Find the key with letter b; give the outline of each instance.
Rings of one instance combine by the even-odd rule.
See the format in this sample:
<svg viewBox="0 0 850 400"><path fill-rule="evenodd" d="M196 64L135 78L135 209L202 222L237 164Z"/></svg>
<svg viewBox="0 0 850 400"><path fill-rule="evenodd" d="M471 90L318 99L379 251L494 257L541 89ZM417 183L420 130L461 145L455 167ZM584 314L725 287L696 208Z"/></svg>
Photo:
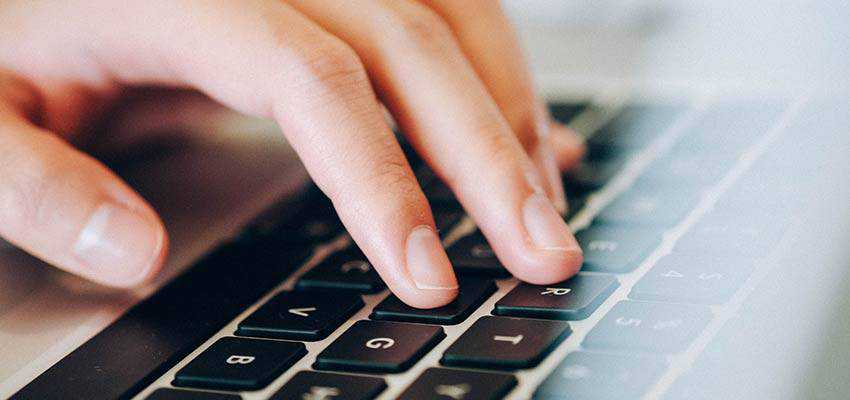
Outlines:
<svg viewBox="0 0 850 400"><path fill-rule="evenodd" d="M174 382L175 386L185 386L229 390L254 390L262 388L279 376L303 356L307 351L302 343L226 337L217 341L177 373Z"/></svg>

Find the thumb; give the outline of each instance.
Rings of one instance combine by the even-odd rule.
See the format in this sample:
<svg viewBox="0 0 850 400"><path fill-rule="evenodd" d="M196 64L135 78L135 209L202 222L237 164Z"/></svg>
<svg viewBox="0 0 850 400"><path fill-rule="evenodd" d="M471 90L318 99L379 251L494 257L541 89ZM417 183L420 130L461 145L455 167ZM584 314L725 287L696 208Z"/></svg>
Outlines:
<svg viewBox="0 0 850 400"><path fill-rule="evenodd" d="M0 103L0 208L0 237L41 259L57 267L106 285L121 287L135 286L149 279L160 269L166 252L167 240L163 224L149 205L104 165L67 144L57 136L32 124L10 104Z"/></svg>

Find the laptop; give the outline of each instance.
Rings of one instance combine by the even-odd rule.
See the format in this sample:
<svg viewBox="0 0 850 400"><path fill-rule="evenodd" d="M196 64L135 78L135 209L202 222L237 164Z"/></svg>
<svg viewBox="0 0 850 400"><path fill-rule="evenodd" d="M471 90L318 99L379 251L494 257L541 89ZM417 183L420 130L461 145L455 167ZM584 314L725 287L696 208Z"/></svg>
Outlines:
<svg viewBox="0 0 850 400"><path fill-rule="evenodd" d="M210 119L180 129L204 132L206 138L141 142L138 153L106 159L159 210L168 228L174 247L164 275L151 285L131 291L108 290L48 267L8 245L0 248L0 399L450 399L843 399L850 396L850 213L850 130L848 13L835 2L770 8L764 2L695 4L680 1L610 2L506 2L506 6L517 21L553 116L586 137L588 152L580 165L562 175L571 207L565 216L586 254L581 273L567 281L541 287L520 282L506 272L455 198L412 151L406 152L430 201L443 241L460 279L460 297L450 305L432 310L410 309L392 295L350 239L326 198L315 188L274 125L229 113L195 94L169 100L167 113L207 106ZM167 129L167 115L152 119L145 111L164 100L152 92L114 115L115 125L140 130Z"/></svg>

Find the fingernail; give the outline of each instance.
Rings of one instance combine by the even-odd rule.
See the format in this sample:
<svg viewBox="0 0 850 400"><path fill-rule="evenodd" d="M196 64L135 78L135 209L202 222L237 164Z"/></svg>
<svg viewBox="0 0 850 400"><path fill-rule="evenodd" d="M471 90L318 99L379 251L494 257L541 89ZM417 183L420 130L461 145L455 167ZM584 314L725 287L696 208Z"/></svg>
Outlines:
<svg viewBox="0 0 850 400"><path fill-rule="evenodd" d="M427 290L458 290L458 284L451 264L435 231L429 226L423 225L413 229L408 236L406 244L406 260L409 273L417 288Z"/></svg>
<svg viewBox="0 0 850 400"><path fill-rule="evenodd" d="M570 251L578 249L579 247L568 226L554 207L550 200L541 194L535 193L528 197L522 208L524 223L527 231L534 245L539 248L545 250Z"/></svg>
<svg viewBox="0 0 850 400"><path fill-rule="evenodd" d="M76 255L94 277L104 283L117 286L132 286L140 283L147 277L162 249L164 238L164 232L155 222L145 218L139 214L117 204L105 203L94 212L81 232L73 248Z"/></svg>

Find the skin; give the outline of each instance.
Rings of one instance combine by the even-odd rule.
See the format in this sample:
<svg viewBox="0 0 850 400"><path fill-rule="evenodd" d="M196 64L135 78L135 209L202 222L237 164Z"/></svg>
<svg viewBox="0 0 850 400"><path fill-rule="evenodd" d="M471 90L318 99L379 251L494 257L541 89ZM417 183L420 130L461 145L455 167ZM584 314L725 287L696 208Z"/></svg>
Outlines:
<svg viewBox="0 0 850 400"><path fill-rule="evenodd" d="M102 164L72 145L125 88L152 86L198 90L236 111L276 121L320 188L331 198L346 228L394 293L411 306L429 308L445 305L457 295L457 280L437 236L430 208L382 113L381 103L389 109L417 151L454 192L491 243L499 259L517 278L542 285L557 282L576 274L583 256L569 229L557 213L566 207L559 171L574 164L582 156L582 143L572 131L551 122L534 89L515 34L497 1L409 0L154 0L117 2L102 0L6 0L0 3L0 177L0 236L47 263L106 285L129 288L150 280L161 269L168 247L167 233L155 211L139 195Z"/></svg>

